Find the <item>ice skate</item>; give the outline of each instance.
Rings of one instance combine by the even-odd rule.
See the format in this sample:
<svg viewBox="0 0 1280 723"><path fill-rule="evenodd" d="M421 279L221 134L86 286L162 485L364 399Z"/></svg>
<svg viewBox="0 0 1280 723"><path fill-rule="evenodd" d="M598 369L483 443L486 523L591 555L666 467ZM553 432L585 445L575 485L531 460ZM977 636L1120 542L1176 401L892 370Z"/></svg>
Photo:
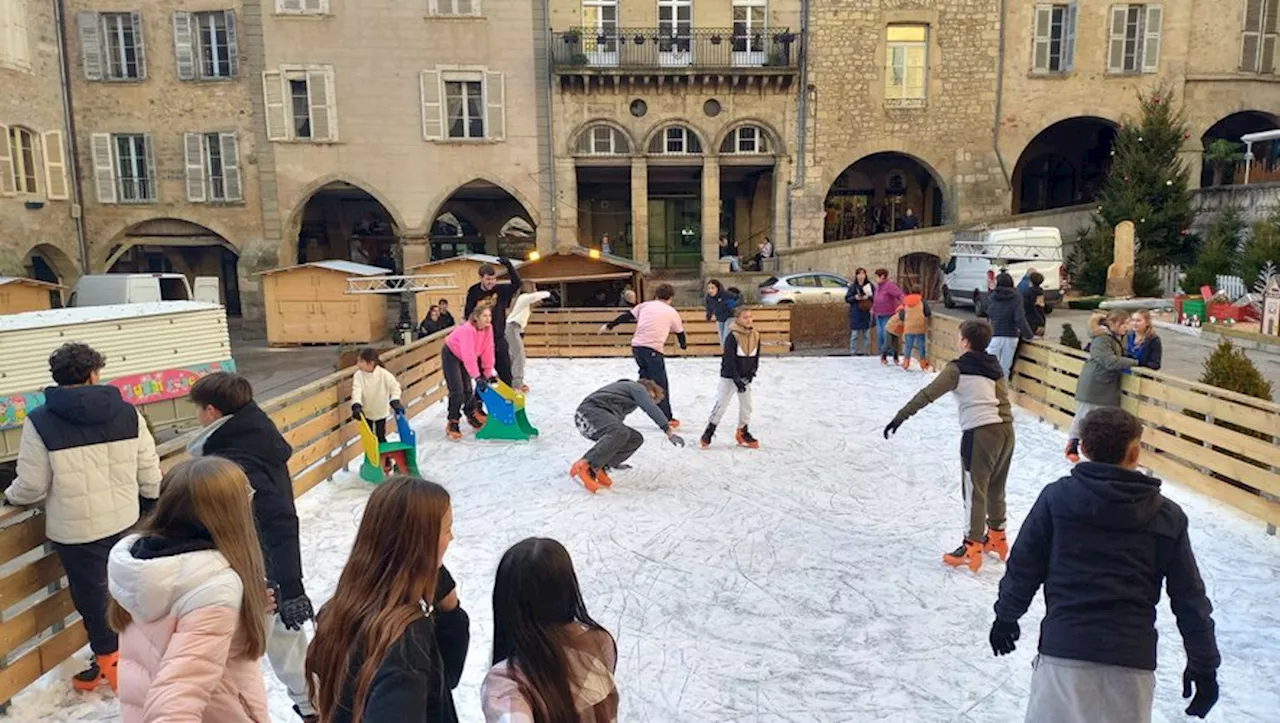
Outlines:
<svg viewBox="0 0 1280 723"><path fill-rule="evenodd" d="M738 445L746 448L755 449L759 449L759 443L750 433L747 426L745 425L737 429L735 438Z"/></svg>
<svg viewBox="0 0 1280 723"><path fill-rule="evenodd" d="M708 424L700 439L700 446L702 449L706 449L710 447L717 426L713 424Z"/></svg>
<svg viewBox="0 0 1280 723"><path fill-rule="evenodd" d="M887 366L888 364L888 358L885 356L881 356L880 359L882 366Z"/></svg>
<svg viewBox="0 0 1280 723"><path fill-rule="evenodd" d="M967 565L971 571L976 573L982 566L983 543L966 538L956 550L943 555L943 562L949 566L956 567Z"/></svg>
<svg viewBox="0 0 1280 723"><path fill-rule="evenodd" d="M459 422L455 420L447 421L446 428L446 434L449 439L454 440L462 440L462 434L459 426Z"/></svg>
<svg viewBox="0 0 1280 723"><path fill-rule="evenodd" d="M597 492L600 486L595 473L585 459L580 459L570 468L570 476L580 481L587 490L593 494Z"/></svg>
<svg viewBox="0 0 1280 723"><path fill-rule="evenodd" d="M673 419L669 420L669 428L672 430L677 430L681 425L680 421L673 418Z"/></svg>
<svg viewBox="0 0 1280 723"><path fill-rule="evenodd" d="M920 362L920 367L922 371L930 371L932 368L927 359L921 357Z"/></svg>
<svg viewBox="0 0 1280 723"><path fill-rule="evenodd" d="M530 390L529 386L525 384L521 384L519 388L521 392L521 393L528 394Z"/></svg>
<svg viewBox="0 0 1280 723"><path fill-rule="evenodd" d="M1064 454L1065 458L1073 464L1078 463L1080 459L1079 450L1079 445L1078 440L1069 440L1065 449Z"/></svg>
<svg viewBox="0 0 1280 723"><path fill-rule="evenodd" d="M607 474L608 468L606 467L595 471L595 479L600 486L607 487L611 487L613 483L611 477Z"/></svg>
<svg viewBox="0 0 1280 723"><path fill-rule="evenodd" d="M319 718L318 714L313 714L307 715L302 713L298 705L294 705L293 708L294 712L302 719L303 723L319 723Z"/></svg>
<svg viewBox="0 0 1280 723"><path fill-rule="evenodd" d="M487 416L478 411L471 411L466 414L467 420L470 426L474 429L481 429L485 424L487 420Z"/></svg>
<svg viewBox="0 0 1280 723"><path fill-rule="evenodd" d="M997 555L1002 562L1007 560L1009 550L1006 532L1001 529L991 529L985 537L983 543L983 553L993 553Z"/></svg>
<svg viewBox="0 0 1280 723"><path fill-rule="evenodd" d="M72 683L74 689L83 692L91 692L102 685L109 685L114 692L117 688L117 671L119 659L119 652L96 656L87 669L73 676Z"/></svg>

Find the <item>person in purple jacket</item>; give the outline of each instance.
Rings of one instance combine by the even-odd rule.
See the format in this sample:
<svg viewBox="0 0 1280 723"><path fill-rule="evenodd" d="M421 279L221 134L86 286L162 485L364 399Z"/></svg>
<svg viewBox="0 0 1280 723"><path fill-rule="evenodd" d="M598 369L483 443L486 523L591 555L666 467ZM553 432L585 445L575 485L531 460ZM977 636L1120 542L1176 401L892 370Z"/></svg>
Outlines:
<svg viewBox="0 0 1280 723"><path fill-rule="evenodd" d="M886 326L891 317L895 314L904 301L905 295L899 286L889 279L889 272L882 267L875 270L876 284L873 300L872 311L876 321L877 337L882 365L887 363L887 357L892 353L894 364L898 364L899 358L896 342L886 331Z"/></svg>

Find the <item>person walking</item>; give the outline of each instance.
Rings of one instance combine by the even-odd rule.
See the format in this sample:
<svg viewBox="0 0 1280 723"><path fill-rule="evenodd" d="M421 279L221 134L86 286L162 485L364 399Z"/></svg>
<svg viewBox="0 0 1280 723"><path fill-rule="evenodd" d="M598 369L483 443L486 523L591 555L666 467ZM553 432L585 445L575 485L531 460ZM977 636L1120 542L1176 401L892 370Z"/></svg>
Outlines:
<svg viewBox="0 0 1280 723"><path fill-rule="evenodd" d="M729 325L733 317L733 310L736 305L736 300L732 298L723 285L719 280L713 279L706 284L704 302L707 322L714 319L717 325L718 335L720 343L723 349Z"/></svg>
<svg viewBox="0 0 1280 723"><path fill-rule="evenodd" d="M876 282L872 307L872 313L875 318L878 334L877 338L882 366L888 364L887 360L891 352L895 366L899 362L899 355L896 342L886 330L890 318L896 314L905 297L900 287L889 279L888 271L882 267L875 271Z"/></svg>
<svg viewBox="0 0 1280 723"><path fill-rule="evenodd" d="M267 591L263 584L265 569L250 503L250 483L239 466L226 459L200 458L179 463L164 477L163 491L154 510L135 533L125 536L109 551L108 576L110 594L109 621L120 637L119 696L122 723L181 720L205 723L260 723L270 719L265 685L259 661L267 646Z"/></svg>
<svg viewBox="0 0 1280 723"><path fill-rule="evenodd" d="M1100 408L1089 413L1080 427L1081 449L1088 460L1073 467L1070 474L1044 487L1022 524L1002 578L989 639L995 656L1013 653L1020 636L1019 621L1043 585L1045 606L1025 720L1029 723L1151 723L1156 684L1157 632L1154 625L1163 587L1166 591L1188 659L1182 677L1182 697L1191 699L1185 714L1205 719L1220 696L1216 672L1221 663L1211 605L1190 542L1188 517L1178 505L1161 494L1161 481L1140 472L1142 422L1119 408Z"/></svg>
<svg viewBox="0 0 1280 723"><path fill-rule="evenodd" d="M752 391L751 384L758 371L761 342L760 333L754 329L751 311L747 306L736 309L725 343L721 361L720 379L715 402L706 427L700 439L701 448L705 449L710 447L717 427L727 410L728 403L737 393L739 416L735 439L739 446L754 449L759 448L759 442L750 434L749 427L752 410Z"/></svg>
<svg viewBox="0 0 1280 723"><path fill-rule="evenodd" d="M579 405L575 412L575 425L582 436L596 443L569 469L570 476L580 481L588 491L594 494L601 486L610 487L613 483L607 471L630 468L625 463L644 442L643 434L625 424L625 418L638 408L642 409L675 446L684 447L684 440L676 433L669 417L660 407L664 393L661 387L653 380L642 378L638 381L621 380L605 386L588 395Z"/></svg>
<svg viewBox="0 0 1280 723"><path fill-rule="evenodd" d="M475 309L479 306L485 306L491 310L492 318L495 367L498 376L509 386L513 384L510 355L505 332L507 321L507 314L513 300L522 287L522 280L515 266L509 258L501 257L498 262L506 269L508 280L505 284L498 284L496 269L490 264L482 264L478 270L480 280L468 289L464 311L464 317L470 320Z"/></svg>
<svg viewBox="0 0 1280 723"><path fill-rule="evenodd" d="M1121 384L1124 371L1138 364L1137 360L1124 356L1121 340L1128 331L1129 313L1122 310L1113 310L1107 313L1094 313L1088 321L1092 337L1089 347L1089 356L1084 365L1079 376L1075 393L1076 409L1068 435L1068 440L1064 455L1072 463L1079 462L1079 443L1082 423L1088 414L1096 409L1104 407L1121 407Z"/></svg>
<svg viewBox="0 0 1280 723"><path fill-rule="evenodd" d="M681 350L687 349L687 339L679 313L673 306L674 287L665 283L658 286L653 300L639 304L630 311L626 311L600 328L600 334L621 324L635 322L636 326L631 342L633 356L637 364L640 378L654 380L663 391L663 397L658 403L673 429L680 427L680 422L673 417L669 395L669 382L666 370L664 348L669 335L675 332Z"/></svg>
<svg viewBox="0 0 1280 723"><path fill-rule="evenodd" d="M1023 297L1026 318L1034 336L1043 337L1046 331L1048 307L1043 288L1044 276L1036 271L1032 270L1024 277L1025 289L1020 285L1018 291Z"/></svg>
<svg viewBox="0 0 1280 723"><path fill-rule="evenodd" d="M850 306L850 351L855 356L870 356L872 349L870 330L873 324L872 309L876 286L870 281L866 268L859 267L855 272L855 276L846 293L845 300Z"/></svg>
<svg viewBox="0 0 1280 723"><path fill-rule="evenodd" d="M448 438L459 441L462 437L459 422L464 411L472 429L480 429L488 418L478 410L478 396L487 386L488 380L496 378L492 310L486 306L480 306L473 310L467 322L454 328L447 338L442 355L442 368L448 392L446 432Z"/></svg>
<svg viewBox="0 0 1280 723"><path fill-rule="evenodd" d="M1023 299L1014 287L1014 281L1007 272L1003 271L996 276L996 287L988 296L986 302L987 318L993 330L993 337L987 352L997 357L1007 379L1011 379L1011 374L1016 355L1019 339L1032 340L1035 335L1027 320Z"/></svg>
<svg viewBox="0 0 1280 723"><path fill-rule="evenodd" d="M534 306L552 297L551 291L538 291L534 282L525 279L521 286L521 293L516 298L508 318L506 330L506 339L511 358L512 376L512 387L526 394L530 388L523 382L527 358L523 339L525 330Z"/></svg>
<svg viewBox="0 0 1280 723"><path fill-rule="evenodd" d="M45 389L45 403L30 412L23 424L14 479L4 493L5 505L32 505L44 499L45 531L64 568L73 605L82 618L94 658L87 669L72 677L73 688L85 693L105 684L116 690L120 643L108 620L108 557L112 548L154 503L160 492L161 470L154 440L140 411L124 400L116 387L98 384L106 358L84 343L68 343L57 348L49 358L49 370L56 385Z"/></svg>
<svg viewBox="0 0 1280 723"><path fill-rule="evenodd" d="M1130 330L1126 336L1125 354L1136 361L1138 366L1158 371L1162 365L1162 342L1152 323L1150 311L1142 310L1133 313L1130 319Z"/></svg>

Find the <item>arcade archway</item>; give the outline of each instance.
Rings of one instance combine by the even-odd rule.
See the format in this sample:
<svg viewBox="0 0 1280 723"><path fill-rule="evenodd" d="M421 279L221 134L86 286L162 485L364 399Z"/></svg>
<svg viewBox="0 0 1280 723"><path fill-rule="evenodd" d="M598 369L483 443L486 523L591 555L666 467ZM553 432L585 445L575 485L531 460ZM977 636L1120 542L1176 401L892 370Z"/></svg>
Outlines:
<svg viewBox="0 0 1280 723"><path fill-rule="evenodd" d="M1280 122L1275 115L1266 112L1249 110L1231 114L1219 120L1201 136L1205 156L1199 186L1234 185L1244 182L1244 160L1245 144L1241 142L1241 137L1246 134L1280 128ZM1254 156L1250 169L1250 182L1255 183L1280 180L1280 143L1268 142L1254 144L1252 151Z"/></svg>
<svg viewBox="0 0 1280 723"><path fill-rule="evenodd" d="M1112 151L1117 127L1112 121L1094 117L1076 117L1057 122L1038 133L1020 155L1013 174L1013 213L1026 213L1092 202L1100 191L1111 163Z"/></svg>
<svg viewBox="0 0 1280 723"><path fill-rule="evenodd" d="M863 157L844 170L830 186L825 203L824 241L830 242L890 232L942 225L944 217L944 187L937 173L926 163L908 154L895 152L880 152Z"/></svg>

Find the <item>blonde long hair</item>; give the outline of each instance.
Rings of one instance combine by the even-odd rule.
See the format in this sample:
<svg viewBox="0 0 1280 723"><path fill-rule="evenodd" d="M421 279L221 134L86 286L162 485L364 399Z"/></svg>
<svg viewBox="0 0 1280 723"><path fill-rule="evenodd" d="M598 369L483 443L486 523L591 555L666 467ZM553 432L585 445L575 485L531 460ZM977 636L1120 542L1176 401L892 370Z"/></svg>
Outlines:
<svg viewBox="0 0 1280 723"><path fill-rule="evenodd" d="M240 612L240 626L245 634L246 646L242 654L248 658L260 658L266 650L266 588L264 562L251 508L249 479L237 464L218 457L200 457L180 463L165 475L161 484L161 493L153 512L140 523L137 530L140 535L185 539L194 534L207 534L216 548L226 559L243 583L243 596ZM109 603L109 623L114 631L122 632L133 622L130 614L112 598Z"/></svg>
<svg viewBox="0 0 1280 723"><path fill-rule="evenodd" d="M1144 344L1156 336L1156 332L1152 323L1150 311L1145 309L1134 312L1133 316L1138 316L1144 320L1146 329L1139 338L1136 328L1133 331L1140 344Z"/></svg>

